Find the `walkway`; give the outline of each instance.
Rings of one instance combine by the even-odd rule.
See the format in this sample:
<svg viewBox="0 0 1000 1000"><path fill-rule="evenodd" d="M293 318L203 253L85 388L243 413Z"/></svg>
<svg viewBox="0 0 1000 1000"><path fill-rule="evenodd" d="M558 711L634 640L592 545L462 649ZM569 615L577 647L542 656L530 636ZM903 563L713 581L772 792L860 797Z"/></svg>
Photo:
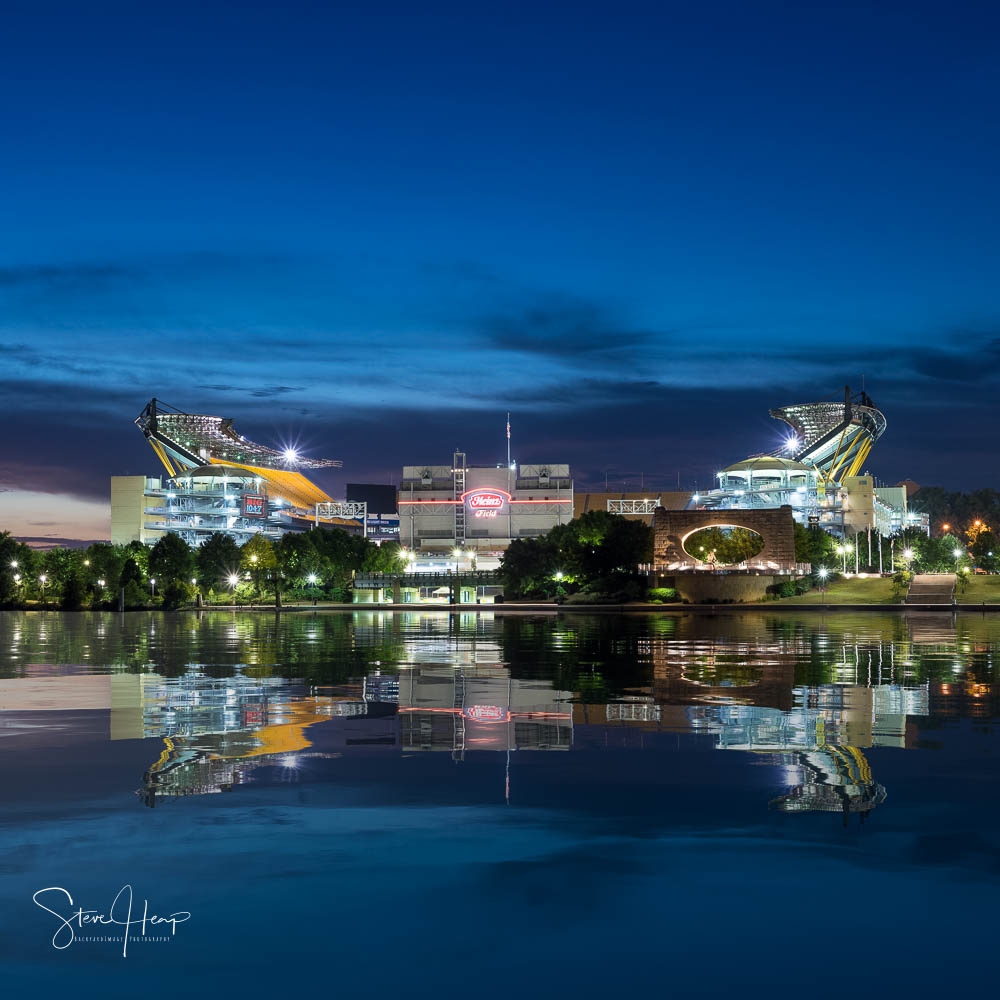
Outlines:
<svg viewBox="0 0 1000 1000"><path fill-rule="evenodd" d="M945 605L950 607L953 603L956 580L955 574L917 574L912 580L905 600L905 604L932 605Z"/></svg>

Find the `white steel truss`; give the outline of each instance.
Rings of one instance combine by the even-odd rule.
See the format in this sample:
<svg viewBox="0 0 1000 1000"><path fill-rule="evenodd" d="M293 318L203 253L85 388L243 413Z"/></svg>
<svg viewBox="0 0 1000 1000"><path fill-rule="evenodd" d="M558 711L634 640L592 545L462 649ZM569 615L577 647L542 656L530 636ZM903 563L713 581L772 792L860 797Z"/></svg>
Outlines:
<svg viewBox="0 0 1000 1000"><path fill-rule="evenodd" d="M334 502L317 503L315 509L315 522L318 527L320 517L338 518L360 520L362 525L364 537L367 537L367 502L354 502L340 501Z"/></svg>
<svg viewBox="0 0 1000 1000"><path fill-rule="evenodd" d="M611 498L607 502L607 512L615 514L653 514L656 508L661 506L659 498L654 499L644 499L634 500L622 499L616 500Z"/></svg>

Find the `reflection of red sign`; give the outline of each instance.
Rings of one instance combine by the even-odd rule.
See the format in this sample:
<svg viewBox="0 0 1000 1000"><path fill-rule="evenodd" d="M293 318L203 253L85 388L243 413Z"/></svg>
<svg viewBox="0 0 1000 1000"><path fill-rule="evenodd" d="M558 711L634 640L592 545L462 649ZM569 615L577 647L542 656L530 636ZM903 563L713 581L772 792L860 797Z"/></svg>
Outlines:
<svg viewBox="0 0 1000 1000"><path fill-rule="evenodd" d="M468 500L469 505L472 510L496 510L501 509L506 499L503 494L486 491L470 494Z"/></svg>
<svg viewBox="0 0 1000 1000"><path fill-rule="evenodd" d="M509 714L506 708L500 706L474 705L465 709L463 714L471 721L483 723L503 723L509 721Z"/></svg>

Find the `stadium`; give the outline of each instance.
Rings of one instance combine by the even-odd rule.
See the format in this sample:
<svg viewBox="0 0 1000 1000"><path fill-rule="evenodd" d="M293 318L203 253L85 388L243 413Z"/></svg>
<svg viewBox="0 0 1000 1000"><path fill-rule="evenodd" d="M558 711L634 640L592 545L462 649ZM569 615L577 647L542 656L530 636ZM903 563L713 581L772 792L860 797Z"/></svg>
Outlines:
<svg viewBox="0 0 1000 1000"><path fill-rule="evenodd" d="M210 534L223 531L242 543L257 533L278 539L284 532L306 530L319 522L359 531L357 519L318 517L319 505L333 503L332 498L301 471L342 466L340 460L303 458L294 449L276 450L249 440L236 431L230 418L184 413L153 398L134 420L166 471L166 477L112 476L112 542L121 543L136 540L151 544L168 531L178 533L191 545L200 545Z"/></svg>
<svg viewBox="0 0 1000 1000"><path fill-rule="evenodd" d="M865 391L853 396L846 386L843 402L828 401L791 405L770 410L771 416L784 422L790 430L781 454L758 454L726 467L716 474L717 484L713 489L693 494L687 509L766 509L790 505L795 519L805 524L818 525L843 539L869 530L888 536L909 525L923 526L920 516L907 510L906 490L898 486L879 486L864 467L872 448L884 433L888 422Z"/></svg>

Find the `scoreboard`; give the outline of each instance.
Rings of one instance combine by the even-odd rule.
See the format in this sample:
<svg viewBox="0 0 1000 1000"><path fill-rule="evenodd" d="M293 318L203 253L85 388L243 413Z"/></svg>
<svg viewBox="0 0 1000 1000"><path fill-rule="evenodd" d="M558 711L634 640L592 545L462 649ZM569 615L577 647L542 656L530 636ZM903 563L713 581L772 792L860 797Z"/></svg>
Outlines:
<svg viewBox="0 0 1000 1000"><path fill-rule="evenodd" d="M265 495L244 493L242 499L242 514L246 517L266 517L267 513L267 503Z"/></svg>

